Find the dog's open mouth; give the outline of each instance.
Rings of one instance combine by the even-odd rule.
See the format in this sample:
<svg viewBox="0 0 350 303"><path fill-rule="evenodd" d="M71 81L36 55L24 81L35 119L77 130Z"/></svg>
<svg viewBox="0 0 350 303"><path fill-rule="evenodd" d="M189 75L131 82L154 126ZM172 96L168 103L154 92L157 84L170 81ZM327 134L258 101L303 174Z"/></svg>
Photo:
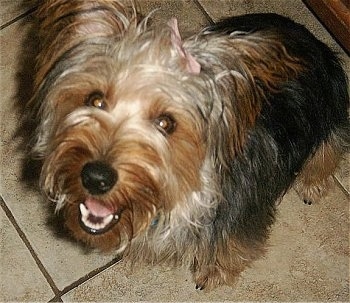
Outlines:
<svg viewBox="0 0 350 303"><path fill-rule="evenodd" d="M82 228L87 232L94 235L101 234L111 229L119 220L120 214L103 205L102 205L100 201L92 198L87 198L84 203L80 203L79 207L80 211L80 223Z"/></svg>

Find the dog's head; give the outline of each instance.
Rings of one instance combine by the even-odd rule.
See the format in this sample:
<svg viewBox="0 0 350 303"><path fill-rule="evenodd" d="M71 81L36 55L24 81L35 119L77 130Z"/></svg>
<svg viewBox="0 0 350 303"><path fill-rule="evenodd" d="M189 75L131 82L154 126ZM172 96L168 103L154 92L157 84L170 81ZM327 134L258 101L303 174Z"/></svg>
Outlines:
<svg viewBox="0 0 350 303"><path fill-rule="evenodd" d="M206 123L203 110L193 99L204 98L207 90L199 85L188 85L189 78L200 73L200 65L183 49L175 20L159 35L151 30L145 30L145 24L126 27L120 35L101 35L92 32L68 49L51 64L37 90L36 102L40 102L40 123L34 150L44 161L41 176L41 187L48 197L57 203L57 210L62 212L66 225L75 237L95 247L105 249L126 247L130 240L149 227L160 213L169 213L177 203L184 203L187 196L201 187L201 169L206 151Z"/></svg>

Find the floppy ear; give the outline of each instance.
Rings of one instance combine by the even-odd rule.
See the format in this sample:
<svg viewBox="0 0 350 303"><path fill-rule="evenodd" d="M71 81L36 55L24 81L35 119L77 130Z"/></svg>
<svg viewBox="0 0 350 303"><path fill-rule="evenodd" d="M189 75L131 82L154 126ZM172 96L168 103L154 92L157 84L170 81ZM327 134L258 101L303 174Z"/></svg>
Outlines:
<svg viewBox="0 0 350 303"><path fill-rule="evenodd" d="M173 46L177 51L180 56L184 59L185 59L186 65L186 70L190 73L195 74L199 74L201 69L200 65L197 61L187 50L183 48L182 42L178 27L178 23L176 18L172 18L168 23L172 31L171 32L171 41Z"/></svg>

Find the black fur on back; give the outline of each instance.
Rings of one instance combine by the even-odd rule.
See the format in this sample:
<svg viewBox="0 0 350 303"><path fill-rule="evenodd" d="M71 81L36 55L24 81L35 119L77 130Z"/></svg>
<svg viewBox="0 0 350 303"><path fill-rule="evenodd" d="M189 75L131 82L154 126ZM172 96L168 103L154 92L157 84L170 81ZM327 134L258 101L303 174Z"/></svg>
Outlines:
<svg viewBox="0 0 350 303"><path fill-rule="evenodd" d="M349 137L350 129L348 116L349 98L347 78L336 55L324 44L315 38L305 27L279 15L273 14L252 14L226 19L206 29L207 31L227 35L235 31L242 31L242 35L254 32L272 32L277 33L280 40L284 45L289 55L300 58L305 64L305 69L297 78L289 80L280 85L277 92L271 92L266 88L267 101L264 105L255 125L250 131L243 152L233 159L229 170L221 170L224 197L226 202L220 204L217 213L216 224L216 233L220 235L224 231L232 233L246 245L257 243L267 238L268 228L274 221L275 205L276 201L289 188L307 160L321 144L329 139L332 133L338 134L339 144L343 144L342 148L347 149L350 141Z"/></svg>

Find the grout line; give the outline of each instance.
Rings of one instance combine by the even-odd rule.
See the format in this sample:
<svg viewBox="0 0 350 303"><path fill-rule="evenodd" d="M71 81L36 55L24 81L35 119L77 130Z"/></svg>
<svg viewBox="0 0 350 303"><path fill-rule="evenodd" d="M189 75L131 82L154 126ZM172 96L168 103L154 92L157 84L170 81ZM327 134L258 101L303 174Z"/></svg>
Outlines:
<svg viewBox="0 0 350 303"><path fill-rule="evenodd" d="M2 25L0 25L0 30L4 29L9 26L21 19L34 12L37 8L37 6L31 8L30 9L23 13L11 20L7 22Z"/></svg>
<svg viewBox="0 0 350 303"><path fill-rule="evenodd" d="M334 180L336 184L347 197L348 198L350 197L350 193L347 189L342 183L337 176L333 175L332 174L333 180Z"/></svg>
<svg viewBox="0 0 350 303"><path fill-rule="evenodd" d="M61 297L57 296L56 296L49 301L47 302L58 302L62 303L63 301Z"/></svg>
<svg viewBox="0 0 350 303"><path fill-rule="evenodd" d="M58 295L60 292L52 278L39 258L36 253L25 234L20 227L16 221L11 211L6 204L2 197L0 195L0 206L3 210L10 221L16 230L19 236L22 240L32 256L39 269L46 279L51 288L55 295Z"/></svg>
<svg viewBox="0 0 350 303"><path fill-rule="evenodd" d="M104 265L90 272L84 276L70 284L70 285L66 287L52 299L48 302L63 302L61 298L61 296L65 295L65 294L91 279L99 274L105 270L118 263L122 260L122 256L118 256L110 261Z"/></svg>
<svg viewBox="0 0 350 303"><path fill-rule="evenodd" d="M54 293L54 297L48 302L64 302L60 297L77 287L84 283L115 264L121 261L122 257L118 256L99 268L93 270L84 276L77 280L72 283L61 291L59 290L54 281L37 255L25 234L20 227L16 221L11 211L7 206L1 195L0 196L0 206L3 210L10 221L32 256L39 269L46 279L51 288Z"/></svg>
<svg viewBox="0 0 350 303"><path fill-rule="evenodd" d="M204 15L207 20L209 21L210 25L214 25L215 22L213 20L208 13L200 3L198 0L193 0L195 5L197 6Z"/></svg>

